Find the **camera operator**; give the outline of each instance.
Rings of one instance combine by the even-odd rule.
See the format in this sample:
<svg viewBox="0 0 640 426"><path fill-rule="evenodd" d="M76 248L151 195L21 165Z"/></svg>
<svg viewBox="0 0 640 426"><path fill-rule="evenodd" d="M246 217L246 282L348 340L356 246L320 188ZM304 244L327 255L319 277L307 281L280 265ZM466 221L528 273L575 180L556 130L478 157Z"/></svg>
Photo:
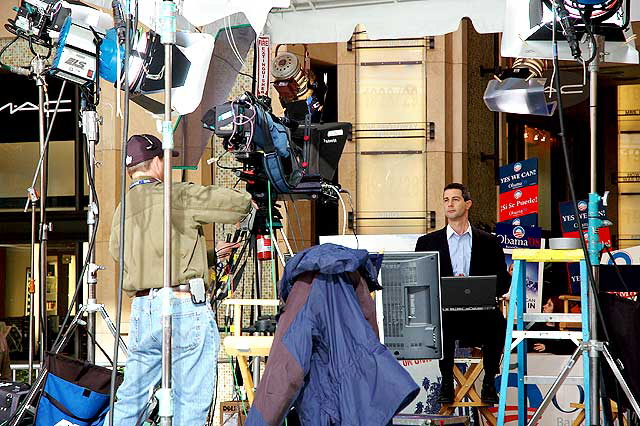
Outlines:
<svg viewBox="0 0 640 426"><path fill-rule="evenodd" d="M235 224L251 210L250 194L229 189L185 183L174 183L172 189L172 280L173 288L172 311L172 387L174 398L174 411L173 424L177 426L204 426L216 383L216 367L220 341L213 311L205 296L205 279L208 270L206 245L202 226L213 222ZM131 426L136 424L149 398L150 390L161 381L162 297L157 297L163 285L163 184L164 166L162 144L154 135L132 135L127 144L127 170L132 180L126 195L124 289L133 299L130 318L129 351L126 363L124 381L117 391L117 401L114 408L114 426ZM114 259L118 259L120 227L120 209L119 205L114 214L109 249ZM220 247L219 254L224 255L229 247Z"/></svg>

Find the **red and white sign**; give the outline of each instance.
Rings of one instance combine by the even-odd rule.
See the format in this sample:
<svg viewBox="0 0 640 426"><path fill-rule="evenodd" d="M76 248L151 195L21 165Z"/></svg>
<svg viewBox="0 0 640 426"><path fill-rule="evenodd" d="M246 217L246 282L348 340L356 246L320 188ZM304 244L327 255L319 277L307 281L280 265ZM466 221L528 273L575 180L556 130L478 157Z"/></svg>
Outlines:
<svg viewBox="0 0 640 426"><path fill-rule="evenodd" d="M505 221L529 214L538 212L538 185L531 185L514 190L502 193L499 196L500 211L499 214L499 221Z"/></svg>
<svg viewBox="0 0 640 426"><path fill-rule="evenodd" d="M257 38L257 65L256 70L257 74L256 93L257 96L268 96L269 92L270 72L270 35L262 35Z"/></svg>

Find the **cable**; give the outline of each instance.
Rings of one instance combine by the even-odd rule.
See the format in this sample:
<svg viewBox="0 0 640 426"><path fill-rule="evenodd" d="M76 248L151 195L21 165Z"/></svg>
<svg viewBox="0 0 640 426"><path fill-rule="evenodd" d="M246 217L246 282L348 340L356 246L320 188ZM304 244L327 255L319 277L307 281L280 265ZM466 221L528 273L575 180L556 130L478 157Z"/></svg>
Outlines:
<svg viewBox="0 0 640 426"><path fill-rule="evenodd" d="M339 191L335 186L331 185L326 185L330 188L336 193L342 207L343 213L343 224L342 235L346 235L347 216L346 207L343 199Z"/></svg>
<svg viewBox="0 0 640 426"><path fill-rule="evenodd" d="M255 77L252 75L242 72L242 71L235 68L232 63L225 58L214 53L213 56L221 60L226 63L235 71L240 75L247 76L245 77L249 77L253 80L255 80Z"/></svg>
<svg viewBox="0 0 640 426"><path fill-rule="evenodd" d="M114 352L110 387L109 420L109 426L113 426L113 416L115 400L115 391L118 355L119 349L119 339L121 330L122 300L124 273L124 254L126 194L127 190L126 177L126 154L129 126L129 100L130 96L129 87L129 73L125 71L124 76L125 83L124 118L122 136L121 159L120 216L119 251L118 274L117 304L116 315L116 328L114 348ZM126 26L125 37L125 48L124 69L128 71L129 65L129 53L131 49L130 43L131 19L129 13L131 8L127 7L127 14L125 14L125 22Z"/></svg>
<svg viewBox="0 0 640 426"><path fill-rule="evenodd" d="M631 293L631 292L621 273L619 266L613 257L612 251L608 245L605 245L605 249L616 271L619 280L625 289L625 291Z"/></svg>
<svg viewBox="0 0 640 426"><path fill-rule="evenodd" d="M583 22L585 27L585 29L588 35L592 44L592 52L591 57L586 61L586 64L590 64L594 60L596 59L597 51L598 51L595 36L593 33L592 23L590 19L587 18L582 9L578 8L577 9Z"/></svg>
<svg viewBox="0 0 640 426"><path fill-rule="evenodd" d="M231 20L229 15L225 15L224 19L224 23L225 33L231 49L234 54L243 68L246 64L240 54L234 39L232 32L231 24Z"/></svg>
<svg viewBox="0 0 640 426"><path fill-rule="evenodd" d="M346 193L348 196L349 202L351 209L352 213L355 218L355 210L351 193L347 190L343 188L342 187L340 191ZM359 243L358 236L356 232L355 222L354 220L354 225L351 229L354 236L356 240L356 248L359 249Z"/></svg>
<svg viewBox="0 0 640 426"><path fill-rule="evenodd" d="M560 88L558 54L557 39L553 45L553 66L557 69L554 82L558 93L557 99L558 103L558 113L560 125L561 139L561 143L566 172L574 213L576 217L580 234L582 234L583 224L577 206L577 200L574 187L568 153L562 99ZM606 340L610 343L609 335L602 313L597 294L596 282L593 273L593 269L586 244L582 235L579 238L583 251L588 273L588 281L587 285L590 285L593 294L594 304L596 308L596 313L601 323ZM556 15L554 11L553 28L554 33L557 30L556 25Z"/></svg>
<svg viewBox="0 0 640 426"><path fill-rule="evenodd" d="M299 252L299 250L297 242L297 238L293 228L291 224L291 217L289 214L288 208L286 203L284 203L285 215L286 213L287 219L287 227L289 232L290 233L288 234L293 236L293 241L295 248L295 253Z"/></svg>
<svg viewBox="0 0 640 426"><path fill-rule="evenodd" d="M301 244L304 244L304 234L303 229L301 225L300 216L298 212L297 207L292 195L290 193L289 195L296 215L296 219L298 227L298 229L300 233Z"/></svg>
<svg viewBox="0 0 640 426"><path fill-rule="evenodd" d="M0 66L2 66L4 68L8 68L8 65L4 64L1 60L2 56L9 47L19 39L19 36L17 36L14 38L8 43L0 49Z"/></svg>

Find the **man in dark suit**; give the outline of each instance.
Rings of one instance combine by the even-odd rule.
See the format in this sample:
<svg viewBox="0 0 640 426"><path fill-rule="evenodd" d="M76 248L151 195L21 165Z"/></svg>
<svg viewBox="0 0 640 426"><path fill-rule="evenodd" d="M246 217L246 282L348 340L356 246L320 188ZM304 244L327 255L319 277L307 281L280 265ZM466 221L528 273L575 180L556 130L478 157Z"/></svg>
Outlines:
<svg viewBox="0 0 640 426"><path fill-rule="evenodd" d="M506 294L510 284L510 277L507 270L503 251L495 236L471 226L469 222L469 210L472 205L471 195L465 186L459 183L450 183L444 189L443 195L444 209L449 224L444 228L420 237L417 242L415 251L438 251L440 255L440 272L442 277L457 276L476 276L497 275L497 295ZM495 377L499 370L499 362L504 342L506 321L498 308L489 311L444 312L442 317L443 337L443 359L438 363L443 378L438 403L452 403L454 398L453 366L454 360L455 340L461 340L468 345L482 345L485 374L481 394L482 401L495 404L498 400L495 384Z"/></svg>

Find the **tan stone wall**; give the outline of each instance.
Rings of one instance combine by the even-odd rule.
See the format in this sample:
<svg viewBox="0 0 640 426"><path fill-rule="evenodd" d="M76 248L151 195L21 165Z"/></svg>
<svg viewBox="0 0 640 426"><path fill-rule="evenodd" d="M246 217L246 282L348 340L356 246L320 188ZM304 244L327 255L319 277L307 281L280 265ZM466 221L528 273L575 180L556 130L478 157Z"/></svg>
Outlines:
<svg viewBox="0 0 640 426"><path fill-rule="evenodd" d="M445 220L442 210L442 189L448 183L454 181L463 182L470 187L476 201L472 217L472 222L495 223L496 196L492 161L480 162L481 153L493 154L493 116L481 100L488 77L480 78L480 66L493 67L493 35L478 35L468 20L463 20L458 31L442 36L435 37L434 49L425 49L424 61L426 84L425 120L435 124L435 139L426 141L426 181L423 186L426 193L425 210L436 212L436 228L444 226ZM339 104L339 120L356 123L357 117L356 113L359 100L357 93L357 73L358 61L354 51L349 52L344 44L338 44ZM375 195L358 193L358 179L362 179L362 172L358 170L358 139L348 143L340 161L340 184L351 191L358 207L360 198ZM386 49L377 60L384 61L394 57L393 49ZM397 233L397 227L381 228L382 233ZM416 232L427 232L432 230L425 227ZM394 149L391 140L387 149ZM386 197L390 195L379 194L374 196Z"/></svg>
<svg viewBox="0 0 640 426"><path fill-rule="evenodd" d="M472 24L468 23L467 40L467 59L468 63L466 83L467 89L467 126L468 130L467 177L465 182L472 194L474 201L471 216L471 221L474 225L483 224L492 226L496 221L496 187L494 177L494 160L482 160L482 154L490 155L494 153L494 113L488 110L483 100L483 94L492 75L480 76L480 68L494 68L494 34L479 34L473 30Z"/></svg>

